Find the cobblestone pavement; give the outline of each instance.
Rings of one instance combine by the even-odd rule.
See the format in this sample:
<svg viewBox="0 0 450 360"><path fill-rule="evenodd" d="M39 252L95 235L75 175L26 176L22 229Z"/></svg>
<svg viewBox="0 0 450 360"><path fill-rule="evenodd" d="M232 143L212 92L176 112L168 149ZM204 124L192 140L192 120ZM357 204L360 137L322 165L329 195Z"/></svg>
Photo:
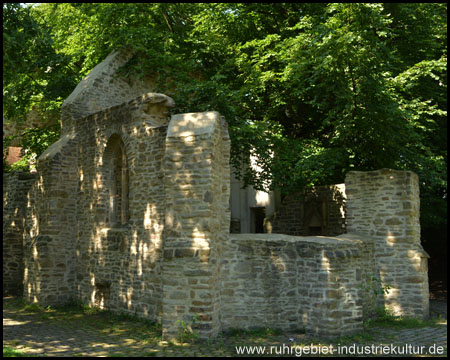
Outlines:
<svg viewBox="0 0 450 360"><path fill-rule="evenodd" d="M50 356L122 356L126 357L141 356L166 356L179 357L188 356L197 357L206 356L210 357L239 356L236 350L236 345L243 346L259 346L259 348L252 348L255 356L262 356L258 351L265 351L264 355L281 356L279 354L300 356L300 348L296 345L328 344L327 348L321 348L322 353L309 355L325 355L331 349L329 343L311 339L301 334L270 336L258 340L254 337L249 340L227 337L214 344L176 345L158 341L147 342L107 333L98 329L76 325L77 322L51 321L32 313L25 313L18 311L13 308L4 306L3 315L3 347L8 346L27 354ZM353 351L365 351L365 356L376 355L372 352L375 348L378 356L382 355L381 351L390 356L438 355L447 356L447 331L446 308L441 307L437 312L444 317L438 326L432 327L405 329L383 328L374 328L370 330L370 339L361 341L357 340L357 344L345 342L340 339L347 348L338 348L338 343L333 344L334 355L349 355L342 352L347 350L351 356ZM308 356L307 350L304 346L302 356ZM436 353L440 348L444 350L443 354ZM287 350L289 346L293 346L291 350ZM251 355L246 351L243 355Z"/></svg>

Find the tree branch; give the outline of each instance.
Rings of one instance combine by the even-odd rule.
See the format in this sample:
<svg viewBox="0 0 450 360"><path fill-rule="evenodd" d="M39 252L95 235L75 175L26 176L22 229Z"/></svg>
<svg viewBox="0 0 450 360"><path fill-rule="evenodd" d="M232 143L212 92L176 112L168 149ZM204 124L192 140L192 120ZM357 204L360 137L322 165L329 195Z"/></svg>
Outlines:
<svg viewBox="0 0 450 360"><path fill-rule="evenodd" d="M168 16L165 12L161 10L161 12L167 24L170 31L171 32L173 33L174 32L171 24L170 23Z"/></svg>

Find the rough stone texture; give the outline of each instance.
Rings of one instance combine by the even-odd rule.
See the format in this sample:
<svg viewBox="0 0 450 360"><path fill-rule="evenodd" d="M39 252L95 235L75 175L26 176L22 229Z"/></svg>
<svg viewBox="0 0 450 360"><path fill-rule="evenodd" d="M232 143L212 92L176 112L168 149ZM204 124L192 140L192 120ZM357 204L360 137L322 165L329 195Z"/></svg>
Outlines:
<svg viewBox="0 0 450 360"><path fill-rule="evenodd" d="M429 296L427 260L429 256L423 249L420 243L420 224L419 220L420 208L418 176L412 172L383 169L377 171L365 172L349 172L346 177L347 211L347 231L370 235L375 239L375 256L377 273L383 284L391 287L389 294L384 296L384 301L386 305L399 315L411 316L425 318L429 316Z"/></svg>
<svg viewBox="0 0 450 360"><path fill-rule="evenodd" d="M161 94L146 94L129 102L77 120L73 133L66 133L38 159L38 171L41 179L35 192L36 204L32 218L35 222L26 245L32 249L26 257L26 297L44 303L57 303L76 297L89 304L111 309L121 309L160 321L161 311L160 257L162 251L162 233L164 217L164 191L162 165L164 150L164 140L167 129L167 105L172 100ZM129 180L128 205L128 219L126 224L114 224L109 222L110 183L112 174L110 166L113 149L108 148L109 140L114 137L121 139L127 160ZM54 220L49 222L47 216Z"/></svg>
<svg viewBox="0 0 450 360"><path fill-rule="evenodd" d="M289 195L285 197L275 213L270 217L265 219L265 228L267 233L281 233L290 235L307 236L314 235L333 236L345 233L345 202L346 198L345 191L345 184L335 184L337 185L315 187L304 192Z"/></svg>
<svg viewBox="0 0 450 360"><path fill-rule="evenodd" d="M75 133L65 134L39 158L37 179L29 178L26 186L11 177L4 188L6 219L11 219L15 207L23 225L16 234L24 234L24 250L21 256L19 236L5 236L4 257L17 259L18 266L8 262L5 282L20 278L20 255L24 260L24 293L27 299L45 304L57 304L75 298L96 306L136 314L163 323L164 338L178 338L182 320L190 326L203 338L211 338L223 330L235 328L270 327L285 330L305 329L307 334L327 337L348 335L361 330L364 316L370 315L373 296L365 281L375 275L393 288L384 301L400 314L425 317L427 313L426 255L421 248L418 237L418 201L417 178L413 173L387 170L366 173L350 172L346 183L349 233L333 237L303 237L275 234L236 234L229 237L229 139L225 121L215 112L174 115L168 124L167 110L151 106L152 112L144 119L135 109L142 109L142 103L160 97L144 96L137 99L78 120ZM111 222L111 208L114 153L127 158L121 175L128 190L122 193L126 216ZM9 233L12 221L3 230Z"/></svg>
<svg viewBox="0 0 450 360"><path fill-rule="evenodd" d="M80 82L72 93L64 102L61 109L62 132L64 133L72 131L76 120L106 109L118 105L136 98L142 94L150 92L154 90L154 82L150 79L129 81L117 75L117 70L128 62L134 54L128 49L121 49L112 52L104 61L99 64Z"/></svg>
<svg viewBox="0 0 450 360"><path fill-rule="evenodd" d="M78 148L78 212L76 229L77 235L77 294L83 301L103 307L134 313L159 321L161 316L161 292L160 265L162 250L162 234L165 208L162 164L164 153L164 140L167 129L167 110L159 102L151 103L156 99L165 97L158 94L148 94L121 106L117 106L77 121L79 132L84 131L84 136L80 137ZM110 221L111 177L111 159L114 149L109 148L114 145L109 140L115 137L122 142L127 160L128 184L128 218L123 224ZM160 107L151 107L146 119L137 112L146 102ZM160 127L154 124L165 124Z"/></svg>
<svg viewBox="0 0 450 360"><path fill-rule="evenodd" d="M226 122L218 113L180 114L169 118L167 106L174 102L163 94L146 94L124 104L107 109L77 120L74 124L73 132L63 133L59 140L38 158L38 179L31 190L27 211L27 229L24 241L24 292L26 299L46 305L63 303L75 297L88 304L128 312L163 322L165 337L176 338L179 332L178 320L192 320L194 315L199 315L195 330L203 337L212 337L220 331L219 316L220 307L219 262L221 247L229 232L229 140ZM111 217L114 201L126 212L123 217ZM120 178L122 190L116 196L116 181ZM124 160L116 175L117 157Z"/></svg>
<svg viewBox="0 0 450 360"><path fill-rule="evenodd" d="M77 136L68 134L44 152L37 164L38 178L28 195L26 229L24 236L24 295L26 299L46 304L56 304L63 303L74 297L75 275L75 231L76 215L77 157L76 150ZM58 152L52 150L59 146Z"/></svg>
<svg viewBox="0 0 450 360"><path fill-rule="evenodd" d="M110 70L94 69L63 105L63 131L60 139L38 158L36 179L11 176L4 183L4 287L17 292L23 275L23 291L25 298L43 304L60 304L76 298L88 304L138 315L162 323L165 339L177 338L183 328L179 322L183 321L203 338L210 338L227 329L269 326L289 330L302 327L310 334L325 336L348 335L361 329L363 317L370 311L371 295L364 281L374 275L394 289L382 300L400 314L424 317L428 315L427 256L420 245L418 180L416 174L385 169L373 172L350 172L346 178L347 233L336 237L305 237L271 234L229 235L230 223L230 141L225 120L216 112L180 114L169 117L168 110L174 100L162 94L148 93L128 99L138 89L114 78L113 73L128 57L115 53L102 66ZM342 205L344 197L342 187L307 195L306 200L314 204L312 213L305 209L298 226L338 232L342 229ZM295 223L295 211L286 211L286 220Z"/></svg>
<svg viewBox="0 0 450 360"><path fill-rule="evenodd" d="M23 238L25 230L27 199L27 194L35 181L36 175L18 172L3 174L3 272L3 294L21 295L23 291Z"/></svg>
<svg viewBox="0 0 450 360"><path fill-rule="evenodd" d="M191 324L194 316L197 317L195 329L202 338L213 337L220 331L219 315L220 307L220 277L219 262L222 256L223 243L227 240L229 233L230 212L228 207L230 190L229 150L230 145L226 123L217 112L208 112L174 115L171 120L166 141L165 168L165 178L166 207L163 275L163 334L167 337L176 337L180 329L177 319Z"/></svg>
<svg viewBox="0 0 450 360"><path fill-rule="evenodd" d="M221 321L224 329L262 327L278 328L287 331L305 329L307 333L326 337L347 335L362 330L362 301L359 287L360 281L360 271L363 265L362 241L348 238L344 236L332 238L320 237L299 237L277 234L232 234L229 241L225 244L221 265L222 282L221 301Z"/></svg>
<svg viewBox="0 0 450 360"><path fill-rule="evenodd" d="M143 103L162 98L157 95L148 95L78 120L74 133L65 134L39 158L37 179L10 174L4 186L4 256L7 260L4 281L7 286L21 281L20 257L23 256L24 296L43 305L63 303L73 298L104 308L127 312L162 322L165 339L178 338L182 320L190 326L203 338L211 338L223 330L235 328L270 327L288 331L303 328L307 334L328 337L348 335L361 330L363 317L370 314L373 296L365 281L375 275L394 288L384 300L400 314L426 317L428 304L426 257L418 240L418 201L417 178L413 173L388 170L366 173L350 172L346 181L349 233L333 237L304 237L275 234L253 234L229 235L230 214L229 209L229 139L225 121L215 112L175 115L168 121L166 108L154 107L145 117L138 115ZM127 192L122 192L122 206L127 216L111 221L111 201L113 197L114 157L127 158L120 169ZM20 245L21 233L24 239L23 251Z"/></svg>

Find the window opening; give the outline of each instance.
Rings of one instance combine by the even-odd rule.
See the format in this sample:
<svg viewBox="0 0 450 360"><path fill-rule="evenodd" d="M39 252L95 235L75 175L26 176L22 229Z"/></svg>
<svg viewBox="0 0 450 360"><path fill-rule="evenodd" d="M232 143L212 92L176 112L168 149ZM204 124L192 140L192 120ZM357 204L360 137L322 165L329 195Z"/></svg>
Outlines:
<svg viewBox="0 0 450 360"><path fill-rule="evenodd" d="M108 147L110 158L107 164L110 176L109 183L109 223L113 226L118 226L126 224L128 221L128 175L127 160L123 143L119 136L113 134L109 141Z"/></svg>
<svg viewBox="0 0 450 360"><path fill-rule="evenodd" d="M265 207L253 207L255 208L251 208L251 212L252 230L253 233L264 233L264 227L265 211Z"/></svg>

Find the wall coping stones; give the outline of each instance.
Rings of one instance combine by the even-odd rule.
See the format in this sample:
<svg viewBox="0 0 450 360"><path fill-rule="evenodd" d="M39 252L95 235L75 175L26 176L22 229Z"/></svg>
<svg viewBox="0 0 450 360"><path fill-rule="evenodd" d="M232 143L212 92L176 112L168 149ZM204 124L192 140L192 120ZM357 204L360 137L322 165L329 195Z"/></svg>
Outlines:
<svg viewBox="0 0 450 360"><path fill-rule="evenodd" d="M112 52L100 63L93 68L88 75L84 77L69 96L64 101L61 108L61 118L64 132L71 129L74 121L116 105L129 101L139 95L155 88L154 80L148 79L143 80L135 79L132 83L120 75L117 70L128 62L134 55L134 51L125 47Z"/></svg>
<svg viewBox="0 0 450 360"><path fill-rule="evenodd" d="M120 50L115 50L106 57L104 61L96 65L87 76L84 77L81 81L75 88L73 92L66 98L62 105L63 107L75 101L81 94L89 92L90 88L95 82L96 78L104 78L106 74L105 71L106 70L110 71L111 69L115 69L119 66L125 64L132 55L131 51L125 55L125 52Z"/></svg>
<svg viewBox="0 0 450 360"><path fill-rule="evenodd" d="M364 235L352 234L343 234L336 237L314 236L296 236L280 234L259 234L250 233L246 234L230 234L230 241L256 241L267 242L282 241L296 243L304 242L307 243L314 243L324 245L340 245L338 244L346 245L359 244L363 241L362 237L368 237Z"/></svg>
<svg viewBox="0 0 450 360"><path fill-rule="evenodd" d="M62 149L71 141L76 139L76 134L74 133L68 133L63 135L62 135L60 139L54 143L46 150L42 153L38 159L38 162L47 161L45 160L50 160L56 156L56 155L60 154Z"/></svg>
<svg viewBox="0 0 450 360"><path fill-rule="evenodd" d="M131 105L149 103L153 104L162 103L167 107L174 107L175 103L173 99L165 94L159 93L148 92L141 95L127 102L128 105Z"/></svg>
<svg viewBox="0 0 450 360"><path fill-rule="evenodd" d="M351 171L347 172L346 177L353 174L363 174L368 176L389 175L387 174L396 175L414 177L418 180L418 175L412 171L402 170L398 170L386 168L382 168L382 169L370 171ZM345 184L346 184L350 183L349 182L346 178Z"/></svg>
<svg viewBox="0 0 450 360"><path fill-rule="evenodd" d="M203 135L208 134L212 134L216 125L216 124L220 124L220 117L219 113L214 111L209 112L189 113L181 114L177 114L172 116L168 128L167 137L183 137Z"/></svg>
<svg viewBox="0 0 450 360"><path fill-rule="evenodd" d="M174 107L175 103L172 98L164 94L158 93L148 92L130 100L117 105L114 105L98 111L87 116L81 120L87 119L91 119L96 116L100 114L106 114L123 109L131 111L130 121L140 120L143 118L142 113L149 115L150 110L143 105L160 105L166 108ZM158 126L167 126L167 122L166 124L158 124ZM164 115L169 115L166 110ZM140 114L136 114L139 112Z"/></svg>
<svg viewBox="0 0 450 360"><path fill-rule="evenodd" d="M430 255L421 247L423 246L418 246L417 248L408 250L408 257L414 257L418 256L424 258L430 258Z"/></svg>

